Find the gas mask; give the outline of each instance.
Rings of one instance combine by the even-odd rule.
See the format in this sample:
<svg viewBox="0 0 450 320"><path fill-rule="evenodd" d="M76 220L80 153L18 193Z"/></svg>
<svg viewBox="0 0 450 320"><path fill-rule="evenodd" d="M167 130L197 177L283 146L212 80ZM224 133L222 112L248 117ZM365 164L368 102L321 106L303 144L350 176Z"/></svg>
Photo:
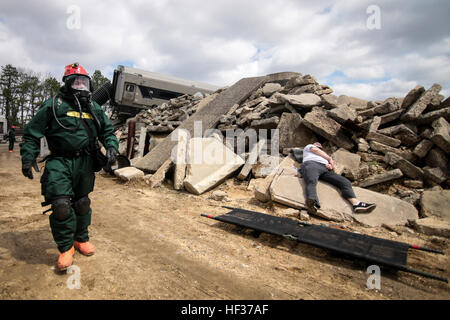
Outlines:
<svg viewBox="0 0 450 320"><path fill-rule="evenodd" d="M88 77L80 75L76 75L74 76L70 76L67 80L66 84L70 91L74 96L75 100L80 103L81 107L85 107L89 104L91 99L90 84L90 80Z"/></svg>

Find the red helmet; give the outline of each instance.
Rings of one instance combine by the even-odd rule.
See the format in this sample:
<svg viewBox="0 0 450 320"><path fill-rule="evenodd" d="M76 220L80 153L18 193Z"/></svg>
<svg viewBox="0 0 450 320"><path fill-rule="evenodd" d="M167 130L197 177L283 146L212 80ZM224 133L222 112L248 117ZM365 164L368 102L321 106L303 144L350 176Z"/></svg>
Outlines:
<svg viewBox="0 0 450 320"><path fill-rule="evenodd" d="M73 63L71 64L66 66L63 78L63 82L64 82L66 77L73 74L83 75L89 77L89 76L85 69L77 63Z"/></svg>

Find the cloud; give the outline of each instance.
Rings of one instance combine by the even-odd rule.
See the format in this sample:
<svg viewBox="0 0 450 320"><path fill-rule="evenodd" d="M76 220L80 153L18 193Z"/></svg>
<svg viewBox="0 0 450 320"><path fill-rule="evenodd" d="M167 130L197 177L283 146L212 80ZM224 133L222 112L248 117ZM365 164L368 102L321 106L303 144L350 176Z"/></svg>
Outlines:
<svg viewBox="0 0 450 320"><path fill-rule="evenodd" d="M416 83L429 86L436 82L442 84L444 93L448 95L450 63L450 23L446 15L450 7L447 0L419 1L393 1L379 0L375 3L366 0L316 1L283 0L261 1L216 0L212 1L189 0L179 1L164 0L92 1L82 0L75 2L80 10L80 29L67 29L67 21L72 15L66 11L75 1L53 0L39 1L0 1L0 66L9 63L45 73L49 72L59 79L66 64L78 60L91 74L96 68L110 76L118 63L125 62L139 68L180 77L224 86L232 84L242 78L284 71L291 71L314 75L322 84L331 84L335 92L368 99L384 99L389 95L405 95ZM366 9L375 4L380 10L380 29L369 30L367 22L370 17ZM338 77L335 73L337 69L342 73Z"/></svg>
<svg viewBox="0 0 450 320"><path fill-rule="evenodd" d="M372 79L383 78L385 75L385 70L383 66L379 65L369 65L371 66L367 66L351 67L346 69L345 74L347 76L352 79Z"/></svg>
<svg viewBox="0 0 450 320"><path fill-rule="evenodd" d="M373 100L383 100L389 97L404 97L411 89L415 87L418 83L414 81L405 81L397 79L390 79L390 80L379 82L356 83L346 84L347 83L336 84L333 86L334 94L341 95L346 95L356 97L370 101Z"/></svg>

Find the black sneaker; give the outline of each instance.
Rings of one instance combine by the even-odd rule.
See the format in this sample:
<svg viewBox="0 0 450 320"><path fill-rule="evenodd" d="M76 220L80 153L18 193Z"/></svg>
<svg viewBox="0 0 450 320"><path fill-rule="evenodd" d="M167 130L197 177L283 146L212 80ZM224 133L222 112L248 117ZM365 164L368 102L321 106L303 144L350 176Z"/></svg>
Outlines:
<svg viewBox="0 0 450 320"><path fill-rule="evenodd" d="M316 214L318 208L319 210L320 206L317 202L317 201L311 198L306 200L307 212L311 214Z"/></svg>
<svg viewBox="0 0 450 320"><path fill-rule="evenodd" d="M372 212L376 207L376 204L372 204L363 202L361 202L357 205L353 205L353 209L355 213L364 213L364 214Z"/></svg>

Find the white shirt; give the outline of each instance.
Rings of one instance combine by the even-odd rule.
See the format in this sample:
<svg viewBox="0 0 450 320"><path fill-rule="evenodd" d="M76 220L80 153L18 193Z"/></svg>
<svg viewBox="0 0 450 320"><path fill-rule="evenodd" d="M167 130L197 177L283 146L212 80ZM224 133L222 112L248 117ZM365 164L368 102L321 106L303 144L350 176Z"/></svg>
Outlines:
<svg viewBox="0 0 450 320"><path fill-rule="evenodd" d="M312 152L311 149L313 147L318 148L318 147L312 144L308 144L303 150L303 159L302 163L304 163L308 161L312 161L320 163L327 165L328 163L328 161L324 158Z"/></svg>

